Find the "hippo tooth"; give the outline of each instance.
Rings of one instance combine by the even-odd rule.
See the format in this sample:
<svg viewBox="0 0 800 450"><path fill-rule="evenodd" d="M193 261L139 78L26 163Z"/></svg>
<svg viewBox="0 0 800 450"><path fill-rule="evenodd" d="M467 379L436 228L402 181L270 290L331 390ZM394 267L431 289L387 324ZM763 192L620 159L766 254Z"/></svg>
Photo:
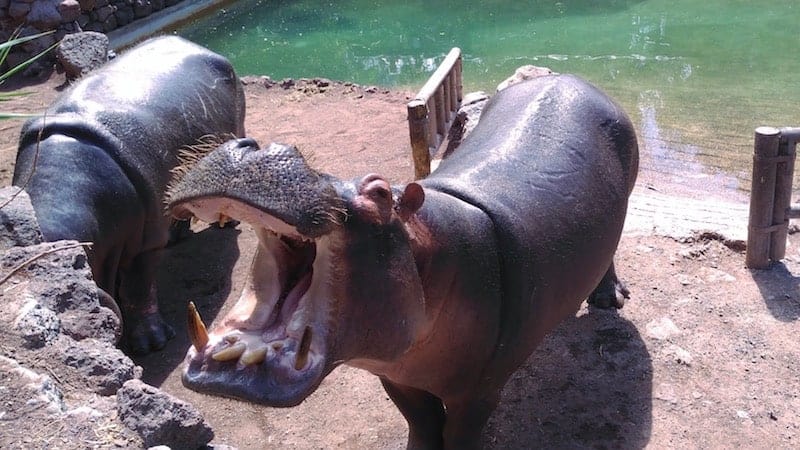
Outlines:
<svg viewBox="0 0 800 450"><path fill-rule="evenodd" d="M308 361L308 356L310 348L312 336L312 331L310 327L306 326L302 338L295 363L295 370L300 370L305 367Z"/></svg>
<svg viewBox="0 0 800 450"><path fill-rule="evenodd" d="M218 224L219 228L223 228L231 219L231 218L224 214L220 214L219 217Z"/></svg>
<svg viewBox="0 0 800 450"><path fill-rule="evenodd" d="M239 360L241 364L245 365L249 365L261 363L265 358L268 348L266 345L260 348L252 349L248 348L242 355Z"/></svg>
<svg viewBox="0 0 800 450"><path fill-rule="evenodd" d="M198 352L202 352L209 340L209 338L206 327L203 322L193 302L189 302L188 309L188 323L187 330L191 341L193 345Z"/></svg>
<svg viewBox="0 0 800 450"><path fill-rule="evenodd" d="M212 358L217 361L223 362L233 360L239 358L245 351L247 347L245 342L240 341L235 343L216 352L212 354Z"/></svg>

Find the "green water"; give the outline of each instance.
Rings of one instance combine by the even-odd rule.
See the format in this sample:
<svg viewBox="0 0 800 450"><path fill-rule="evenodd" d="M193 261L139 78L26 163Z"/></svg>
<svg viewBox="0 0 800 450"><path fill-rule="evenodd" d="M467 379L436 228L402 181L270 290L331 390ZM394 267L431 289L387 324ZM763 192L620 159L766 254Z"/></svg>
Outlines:
<svg viewBox="0 0 800 450"><path fill-rule="evenodd" d="M644 164L654 175L682 183L693 180L703 186L712 183L742 191L749 190L753 129L759 125L800 126L797 101L800 97L800 59L796 53L800 45L800 4L795 0L664 0L484 1L342 1L330 2L244 0L197 21L177 32L230 58L240 74L268 75L274 78L318 76L370 85L419 88L452 46L459 46L463 53L465 91L482 90L490 92L517 67L526 64L546 66L558 72L579 74L604 89L623 105L637 125Z"/></svg>

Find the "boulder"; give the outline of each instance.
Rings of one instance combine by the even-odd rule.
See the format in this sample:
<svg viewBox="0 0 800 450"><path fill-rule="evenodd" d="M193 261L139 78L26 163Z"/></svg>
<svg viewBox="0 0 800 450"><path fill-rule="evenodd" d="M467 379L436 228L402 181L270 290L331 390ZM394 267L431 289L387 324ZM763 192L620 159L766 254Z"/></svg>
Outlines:
<svg viewBox="0 0 800 450"><path fill-rule="evenodd" d="M127 427L137 432L142 439L146 447L161 445L173 448L193 449L203 447L213 439L214 435L213 431L196 409L191 405L139 380L130 380L124 384L117 394L118 416Z"/></svg>
<svg viewBox="0 0 800 450"><path fill-rule="evenodd" d="M68 79L73 80L88 73L96 68L100 67L108 61L109 41L107 36L101 33L91 31L71 34L64 37L56 51L56 58L64 70Z"/></svg>
<svg viewBox="0 0 800 450"><path fill-rule="evenodd" d="M447 147L442 157L448 157L460 144L472 130L478 122L484 107L490 96L480 91L465 95L448 132Z"/></svg>
<svg viewBox="0 0 800 450"><path fill-rule="evenodd" d="M0 205L5 205L0 210L0 253L3 253L11 247L33 245L41 243L42 239L35 213L31 204L28 194L16 187L8 187L0 188Z"/></svg>
<svg viewBox="0 0 800 450"><path fill-rule="evenodd" d="M498 92L506 88L511 85L527 80L541 76L557 74L548 68L529 65L525 65L516 69L514 74L499 84L497 88Z"/></svg>
<svg viewBox="0 0 800 450"><path fill-rule="evenodd" d="M41 0L32 3L30 11L26 17L26 21L28 24L41 30L49 30L54 29L61 23L62 19L61 13L59 12L58 7L60 0Z"/></svg>
<svg viewBox="0 0 800 450"><path fill-rule="evenodd" d="M71 22L77 20L81 13L81 7L80 3L76 0L61 0L57 7L57 9L61 15L61 22Z"/></svg>

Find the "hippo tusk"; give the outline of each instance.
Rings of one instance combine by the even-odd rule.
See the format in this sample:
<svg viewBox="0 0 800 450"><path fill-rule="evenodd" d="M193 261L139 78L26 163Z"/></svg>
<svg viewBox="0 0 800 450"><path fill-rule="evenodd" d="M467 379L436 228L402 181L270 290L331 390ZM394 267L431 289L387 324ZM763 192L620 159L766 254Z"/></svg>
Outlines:
<svg viewBox="0 0 800 450"><path fill-rule="evenodd" d="M300 344L297 355L297 358L295 362L295 370L300 370L305 367L308 361L308 356L310 348L312 336L312 331L310 327L306 325Z"/></svg>
<svg viewBox="0 0 800 450"><path fill-rule="evenodd" d="M224 227L227 223L231 221L230 217L224 214L220 214L219 218L218 223L219 228L224 228Z"/></svg>
<svg viewBox="0 0 800 450"><path fill-rule="evenodd" d="M190 301L188 305L188 323L187 330L191 341L193 345L198 352L202 352L209 340L207 329L200 316L193 302Z"/></svg>

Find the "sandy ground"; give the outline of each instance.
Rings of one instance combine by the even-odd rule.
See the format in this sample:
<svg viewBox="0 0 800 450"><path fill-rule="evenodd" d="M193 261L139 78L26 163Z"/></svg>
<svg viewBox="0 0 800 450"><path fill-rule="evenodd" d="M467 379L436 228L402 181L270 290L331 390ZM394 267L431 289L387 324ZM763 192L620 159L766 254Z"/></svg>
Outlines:
<svg viewBox="0 0 800 450"><path fill-rule="evenodd" d="M706 192L688 193L697 200L667 198L671 188L647 172L647 155L643 155L644 166L627 230L621 240L617 258L618 273L632 291L632 298L619 313L584 309L560 325L508 382L500 405L489 422L482 441L487 448L796 448L800 439L800 323L800 236L791 235L786 260L767 271L746 270L741 243L745 205L705 198ZM193 300L208 323L222 316L239 294L257 241L247 225L221 229L195 224L195 234L167 250L158 285L162 310L180 333L163 351L136 360L145 367L144 380L196 405L216 430L215 443L246 448L403 448L406 435L406 423L383 392L376 377L356 369L341 366L300 406L288 409L269 408L194 393L183 388L178 379L183 356L189 344L184 332L185 302ZM345 179L377 171L396 182L410 181L412 173L404 106L410 94L379 90L368 92L358 86L309 82L287 89L254 83L247 86L247 133L263 144L276 140L294 144L311 155L314 166ZM10 184L20 120L0 123L0 185ZM5 110L38 112L57 95L59 76L32 87L33 95L4 104Z"/></svg>

